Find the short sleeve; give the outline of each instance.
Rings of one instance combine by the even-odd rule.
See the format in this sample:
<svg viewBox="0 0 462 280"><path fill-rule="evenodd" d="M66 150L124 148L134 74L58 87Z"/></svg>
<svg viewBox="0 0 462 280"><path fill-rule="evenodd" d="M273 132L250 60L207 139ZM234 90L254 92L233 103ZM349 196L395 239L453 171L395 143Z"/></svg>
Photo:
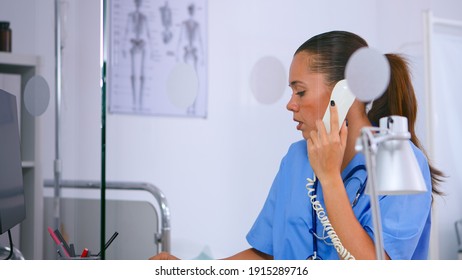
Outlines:
<svg viewBox="0 0 462 280"><path fill-rule="evenodd" d="M276 205L276 201L277 193L282 181L284 161L282 161L278 172L273 182L266 200L262 209L252 227L246 237L249 244L254 248L266 254L270 255L274 255L273 250L273 225Z"/></svg>

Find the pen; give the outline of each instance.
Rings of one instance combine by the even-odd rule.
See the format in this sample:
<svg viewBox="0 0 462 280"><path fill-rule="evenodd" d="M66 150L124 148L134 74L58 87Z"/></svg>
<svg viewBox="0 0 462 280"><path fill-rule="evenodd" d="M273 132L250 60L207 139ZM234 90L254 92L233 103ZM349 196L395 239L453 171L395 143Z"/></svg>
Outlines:
<svg viewBox="0 0 462 280"><path fill-rule="evenodd" d="M65 249L62 244L57 245L59 246L59 249L57 249L57 252L61 259L70 259L70 256L65 253L64 254L64 255L60 252L66 252Z"/></svg>
<svg viewBox="0 0 462 280"><path fill-rule="evenodd" d="M64 246L64 245L59 239L50 227L48 227L48 231L50 235L56 244L62 248L62 250L64 253L66 257L70 257L70 255L69 253Z"/></svg>
<svg viewBox="0 0 462 280"><path fill-rule="evenodd" d="M117 236L118 234L118 232L115 232L111 237L106 243L104 247L104 250L106 250ZM96 255L99 256L100 256L101 252L100 252Z"/></svg>
<svg viewBox="0 0 462 280"><path fill-rule="evenodd" d="M54 232L56 236L60 241L67 252L69 256L71 251L71 250L65 239L63 237L58 229L57 229L55 230L54 231Z"/></svg>
<svg viewBox="0 0 462 280"><path fill-rule="evenodd" d="M69 246L70 248L70 252L69 252L71 256L71 257L75 257L76 256L75 253L75 248L73 243L72 242Z"/></svg>

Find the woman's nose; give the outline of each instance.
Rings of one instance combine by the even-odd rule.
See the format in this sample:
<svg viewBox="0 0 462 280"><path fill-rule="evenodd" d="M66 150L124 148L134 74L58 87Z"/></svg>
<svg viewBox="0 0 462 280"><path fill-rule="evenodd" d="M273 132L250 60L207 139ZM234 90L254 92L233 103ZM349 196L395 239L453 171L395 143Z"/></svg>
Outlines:
<svg viewBox="0 0 462 280"><path fill-rule="evenodd" d="M298 105L294 99L294 96L292 95L289 101L286 106L287 110L294 112L296 112L298 109Z"/></svg>

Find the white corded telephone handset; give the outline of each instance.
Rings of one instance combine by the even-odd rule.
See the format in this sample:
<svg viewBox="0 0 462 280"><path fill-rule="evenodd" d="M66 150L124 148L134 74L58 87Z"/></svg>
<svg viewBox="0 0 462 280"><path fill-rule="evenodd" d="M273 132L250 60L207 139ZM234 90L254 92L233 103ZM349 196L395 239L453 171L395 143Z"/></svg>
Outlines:
<svg viewBox="0 0 462 280"><path fill-rule="evenodd" d="M338 111L339 129L342 125L345 119L349 109L353 103L355 99L355 97L350 90L345 79L338 81L334 87L331 96L331 100L334 100ZM323 120L326 130L329 134L330 131L330 109L328 104Z"/></svg>
<svg viewBox="0 0 462 280"><path fill-rule="evenodd" d="M307 177L308 183L306 186L311 203L317 217L321 222L325 231L330 238L338 254L344 259L353 260L355 259L348 250L344 248L340 240L330 222L325 211L317 199L316 192L314 188L314 184L316 180L315 174L313 179ZM339 129L341 127L348 111L355 99L355 97L349 89L345 79L337 82L332 92L331 99L335 101L335 105L338 111ZM330 132L330 102L323 118L324 124L328 133Z"/></svg>

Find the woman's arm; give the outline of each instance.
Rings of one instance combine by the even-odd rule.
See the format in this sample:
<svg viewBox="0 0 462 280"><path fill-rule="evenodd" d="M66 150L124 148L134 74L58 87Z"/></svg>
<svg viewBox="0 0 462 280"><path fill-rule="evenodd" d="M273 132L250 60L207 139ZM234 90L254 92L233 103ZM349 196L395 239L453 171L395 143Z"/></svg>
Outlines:
<svg viewBox="0 0 462 280"><path fill-rule="evenodd" d="M356 218L352 209L340 174L329 179L322 182L324 198L329 219L333 227L341 241L343 246L357 259L376 259L375 245L373 241ZM388 255L385 252L385 258L389 259Z"/></svg>
<svg viewBox="0 0 462 280"><path fill-rule="evenodd" d="M376 257L375 252L375 246L373 241L354 215L341 176L341 168L344 157L348 133L345 122L339 131L337 108L334 106L330 106L331 120L331 132L327 133L324 124L320 120L316 122L317 127L317 131L311 131L309 139L307 139L308 151L310 163L316 175L321 183L327 212L331 224L343 245L356 259L373 259ZM340 133L335 132L340 131Z"/></svg>

